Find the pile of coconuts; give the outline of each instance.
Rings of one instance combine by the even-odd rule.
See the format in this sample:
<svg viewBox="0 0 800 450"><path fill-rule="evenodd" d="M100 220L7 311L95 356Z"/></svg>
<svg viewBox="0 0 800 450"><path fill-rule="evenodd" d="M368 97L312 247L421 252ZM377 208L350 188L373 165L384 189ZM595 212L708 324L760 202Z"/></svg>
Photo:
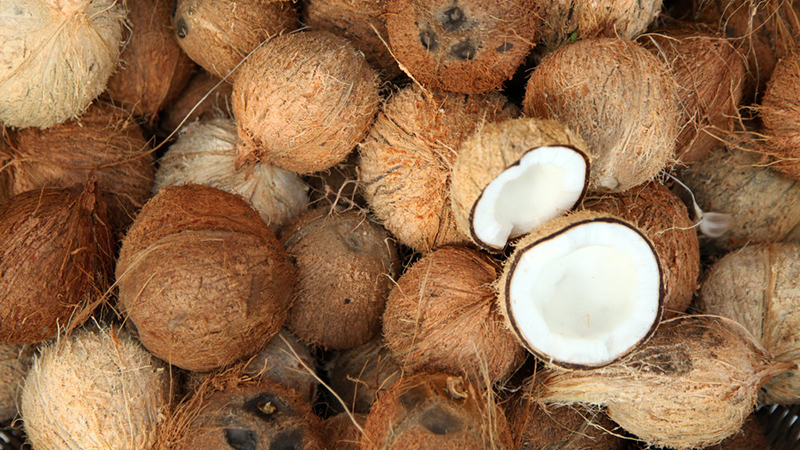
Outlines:
<svg viewBox="0 0 800 450"><path fill-rule="evenodd" d="M16 428L34 450L475 449L768 448L753 414L760 406L800 404L800 47L800 6L781 0L614 1L610 0L296 0L19 0L0 4L0 241L0 426Z"/></svg>

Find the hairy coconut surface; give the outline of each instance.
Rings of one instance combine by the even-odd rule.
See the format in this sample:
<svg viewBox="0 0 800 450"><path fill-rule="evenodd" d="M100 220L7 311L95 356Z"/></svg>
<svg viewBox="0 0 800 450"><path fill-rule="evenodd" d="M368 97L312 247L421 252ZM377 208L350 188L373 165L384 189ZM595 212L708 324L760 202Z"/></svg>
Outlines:
<svg viewBox="0 0 800 450"><path fill-rule="evenodd" d="M289 34L277 37L254 52L241 68L233 88L233 111L236 118L241 142L237 145L240 162L259 160L299 173L309 173L327 169L343 160L365 136L379 107L378 76L364 59L364 55L345 39L324 31L314 31Z"/></svg>
<svg viewBox="0 0 800 450"><path fill-rule="evenodd" d="M113 258L111 236L104 205L91 184L85 190L48 188L26 192L0 202L0 342L21 343L33 343L53 337L67 325L79 325L97 305L95 301L105 293L109 279Z"/></svg>
<svg viewBox="0 0 800 450"><path fill-rule="evenodd" d="M751 414L746 420L740 431L715 446L709 447L709 450L740 450L744 449L751 450L769 450L764 431L755 414Z"/></svg>
<svg viewBox="0 0 800 450"><path fill-rule="evenodd" d="M375 339L358 347L337 353L325 366L325 370L328 376L330 386L344 401L347 408L355 413L367 414L379 395L400 379L403 373L400 367L390 351L384 344L381 339ZM331 406L337 411L342 409L342 405L336 403Z"/></svg>
<svg viewBox="0 0 800 450"><path fill-rule="evenodd" d="M368 206L362 194L362 179L358 166L358 152L353 152L343 161L327 170L312 174L305 178L310 188L309 199L310 205L318 206L326 206L345 210L353 208L367 210Z"/></svg>
<svg viewBox="0 0 800 450"><path fill-rule="evenodd" d="M700 160L729 133L733 131L733 126L738 117L738 106L742 98L745 76L745 59L728 39L710 32L706 27L694 26L674 26L640 37L639 42L666 64L677 83L682 115L681 128L675 154L680 163L687 165Z"/></svg>
<svg viewBox="0 0 800 450"><path fill-rule="evenodd" d="M555 119L568 126L583 138L592 157L590 189L609 192L623 191L653 179L657 173L673 161L681 114L675 83L668 70L657 58L635 43L623 39L604 38L582 41L564 46L547 56L532 73L528 82L523 103L525 114L534 117Z"/></svg>
<svg viewBox="0 0 800 450"><path fill-rule="evenodd" d="M698 278L700 270L700 256L699 243L693 221L689 217L687 209L681 200L663 185L657 182L652 182L620 193L588 198L583 204L584 208L617 216L629 221L638 227L651 241L658 255L663 274L664 296L664 318L671 318L686 311L698 286Z"/></svg>
<svg viewBox="0 0 800 450"><path fill-rule="evenodd" d="M456 2L449 0L388 0L386 22L392 53L414 78L427 87L469 94L486 92L497 88L506 80L512 77L533 46L537 38L539 26L536 1L530 0L513 0L509 1L471 0Z"/></svg>
<svg viewBox="0 0 800 450"><path fill-rule="evenodd" d="M154 442L156 429L164 420L171 401L169 370L127 333L102 327L98 329L86 329L43 347L34 362L25 381L21 402L21 413L28 439L32 446L37 449L94 450L108 449L131 450L150 448Z"/></svg>
<svg viewBox="0 0 800 450"><path fill-rule="evenodd" d="M299 213L305 209L308 201L307 186L297 174L262 163L256 163L240 168L236 167L236 144L238 140L235 121L227 118L217 118L206 121L193 122L184 128L177 140L159 160L159 168L155 176L154 193L167 186L190 184L199 184L213 187L241 196L259 213L261 217L274 231L294 220Z"/></svg>
<svg viewBox="0 0 800 450"><path fill-rule="evenodd" d="M80 115L98 95L104 91L109 77L116 66L123 37L123 26L126 12L124 3L116 0L62 0L54 1L22 0L18 2L4 2L0 7L0 14L4 19L0 25L0 89L4 93L0 98L0 122L11 127L33 127L46 128Z"/></svg>
<svg viewBox="0 0 800 450"><path fill-rule="evenodd" d="M5 422L15 418L18 414L18 406L23 383L32 362L34 347L30 345L20 344L10 344L2 343L0 346L0 422Z"/></svg>
<svg viewBox="0 0 800 450"><path fill-rule="evenodd" d="M297 266L298 276L286 325L302 340L309 344L329 349L346 349L356 347L370 340L379 332L386 299L400 270L399 259L393 242L383 228L371 222L364 213L353 210L340 213L323 207L302 214L281 233L281 242Z"/></svg>
<svg viewBox="0 0 800 450"><path fill-rule="evenodd" d="M221 117L232 117L231 93L233 88L231 83L220 83L220 78L211 75L204 71L200 71L192 77L185 89L161 112L158 132L165 137L178 130L182 122L186 124L199 120L208 120Z"/></svg>
<svg viewBox="0 0 800 450"><path fill-rule="evenodd" d="M364 194L374 214L399 241L417 251L425 252L442 245L467 242L469 238L458 231L448 197L449 174L462 142L482 124L516 117L518 111L505 97L498 93L471 96L441 92L427 93L414 84L397 91L384 105L367 137L360 145L360 169L364 185Z"/></svg>
<svg viewBox="0 0 800 450"><path fill-rule="evenodd" d="M154 118L163 107L175 98L186 86L193 73L195 66L186 54L182 51L173 35L171 27L171 15L173 2L166 0L136 0L127 3L128 35L119 59L119 68L108 80L108 96L116 103L138 115Z"/></svg>
<svg viewBox="0 0 800 450"><path fill-rule="evenodd" d="M246 0L226 1L204 0L177 0L173 8L173 26L180 46L190 58L210 73L219 77L227 77L228 81L232 83L237 75L232 73L236 66L264 41L278 34L295 29L297 25L297 14L292 5L286 2L269 0Z"/></svg>
<svg viewBox="0 0 800 450"><path fill-rule="evenodd" d="M683 316L662 323L652 338L639 350L614 364L591 371L545 371L538 374L535 398L540 402L561 404L584 403L605 405L612 420L650 445L689 449L715 444L739 430L756 405L759 388L772 377L790 369L792 365L775 361L742 325L728 319L711 316Z"/></svg>
<svg viewBox="0 0 800 450"><path fill-rule="evenodd" d="M796 180L800 180L800 117L800 74L800 51L779 61L767 85L766 91L759 111L764 124L764 132L767 136L766 149L775 161L770 167L786 176Z"/></svg>
<svg viewBox="0 0 800 450"><path fill-rule="evenodd" d="M353 414L352 416L346 413L340 413L326 419L324 423L324 428L328 450L358 450L362 435L356 424L362 428L366 423L366 414Z"/></svg>
<svg viewBox="0 0 800 450"><path fill-rule="evenodd" d="M496 305L497 297L492 285L500 273L497 263L481 252L467 248L446 246L430 252L408 269L389 294L383 319L383 333L386 344L402 367L410 371L436 371L462 374L480 384L505 380L522 362L524 351L506 325Z"/></svg>
<svg viewBox="0 0 800 450"><path fill-rule="evenodd" d="M207 186L188 185L164 188L145 205L123 241L116 270L120 304L129 324L135 327L143 344L158 357L187 370L206 371L229 364L258 352L276 335L286 318L291 290L296 278L294 267L274 234L258 215L241 197Z"/></svg>

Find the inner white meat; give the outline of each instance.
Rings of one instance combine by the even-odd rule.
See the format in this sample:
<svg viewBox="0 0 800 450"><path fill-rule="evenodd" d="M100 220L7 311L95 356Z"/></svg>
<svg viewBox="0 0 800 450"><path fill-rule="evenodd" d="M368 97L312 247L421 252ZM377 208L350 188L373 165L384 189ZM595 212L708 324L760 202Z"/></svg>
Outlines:
<svg viewBox="0 0 800 450"><path fill-rule="evenodd" d="M596 365L607 362L626 352L646 335L657 318L660 287L660 277L655 253L640 234L626 226L615 222L590 222L575 227L528 250L520 259L512 276L509 289L510 311L524 340L539 353L559 361L577 364Z"/></svg>
<svg viewBox="0 0 800 450"><path fill-rule="evenodd" d="M505 170L486 187L475 206L473 218L473 228L476 238L486 245L496 248L503 248L510 237L526 234L542 223L560 215L572 208L579 199L585 185L586 162L582 155L569 147L554 146L536 148L526 153L517 164Z"/></svg>

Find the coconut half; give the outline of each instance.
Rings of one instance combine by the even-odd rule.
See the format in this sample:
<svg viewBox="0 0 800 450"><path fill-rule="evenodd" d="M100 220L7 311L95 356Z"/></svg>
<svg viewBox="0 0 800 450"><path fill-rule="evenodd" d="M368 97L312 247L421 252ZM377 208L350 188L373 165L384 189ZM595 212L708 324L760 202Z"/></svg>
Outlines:
<svg viewBox="0 0 800 450"><path fill-rule="evenodd" d="M562 367L579 368L599 367L611 363L626 354L652 334L660 319L663 301L662 274L656 251L647 237L633 225L614 217L582 212L552 220L521 241L507 263L501 283L501 305L511 328L529 351L545 361Z"/></svg>

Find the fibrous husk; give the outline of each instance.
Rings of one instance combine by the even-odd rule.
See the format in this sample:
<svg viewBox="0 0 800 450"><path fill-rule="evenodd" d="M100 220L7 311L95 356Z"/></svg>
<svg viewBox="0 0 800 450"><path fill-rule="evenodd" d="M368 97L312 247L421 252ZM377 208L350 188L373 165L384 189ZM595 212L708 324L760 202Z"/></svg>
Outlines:
<svg viewBox="0 0 800 450"><path fill-rule="evenodd" d="M425 252L442 245L468 242L468 237L458 231L448 197L449 174L462 142L482 124L514 118L518 115L518 109L499 93L472 96L441 92L427 93L414 84L395 93L384 105L367 137L360 145L360 164L365 196L374 214L399 241L417 251Z"/></svg>
<svg viewBox="0 0 800 450"><path fill-rule="evenodd" d="M142 343L157 356L174 365L188 370L207 371L226 365L259 352L276 335L285 320L296 275L293 265L274 234L258 215L241 197L207 186L188 185L164 188L145 205L123 241L116 271L120 306L130 325L135 328Z"/></svg>
<svg viewBox="0 0 800 450"><path fill-rule="evenodd" d="M169 409L171 400L169 371L162 362L156 359L128 334L119 330L102 327L98 329L84 330L42 348L29 371L22 394L21 412L28 440L36 449L93 450L136 450L150 448L155 439L156 429L164 420Z"/></svg>
<svg viewBox="0 0 800 450"><path fill-rule="evenodd" d="M590 189L608 192L620 192L651 180L673 160L676 140L679 132L680 109L675 82L664 65L657 58L635 43L623 39L603 38L583 41L564 46L547 56L533 72L528 82L523 106L526 114L533 117L555 119L575 131L583 138L592 157Z"/></svg>
<svg viewBox="0 0 800 450"><path fill-rule="evenodd" d="M363 428L366 423L366 414L356 414L340 413L326 419L324 423L324 427L328 450L358 450L362 434L354 422Z"/></svg>
<svg viewBox="0 0 800 450"><path fill-rule="evenodd" d="M358 152L353 152L343 161L327 170L312 174L305 178L310 188L309 203L315 206L327 206L344 210L351 209L358 209L367 210L368 207L362 193L362 178L358 166Z"/></svg>
<svg viewBox="0 0 800 450"><path fill-rule="evenodd" d="M34 346L22 344L8 344L2 343L0 346L0 422L5 422L16 417L18 413L18 406L23 383L32 362L34 350Z"/></svg>
<svg viewBox="0 0 800 450"><path fill-rule="evenodd" d="M356 347L370 340L379 332L386 299L400 270L399 259L394 245L383 228L371 222L364 213L353 210L340 213L323 207L302 214L281 232L281 242L297 266L298 280L294 290L292 304L286 324L300 339L311 345L340 350Z"/></svg>
<svg viewBox="0 0 800 450"><path fill-rule="evenodd" d="M719 444L708 449L709 450L769 450L769 448L764 431L755 414L751 414L746 420L742 428L737 433L726 439Z"/></svg>
<svg viewBox="0 0 800 450"><path fill-rule="evenodd" d="M639 350L614 364L592 371L539 371L534 399L541 402L560 404L584 403L605 405L609 417L625 429L652 446L664 446L679 449L697 448L715 444L739 430L756 405L759 388L772 377L790 369L793 365L777 362L760 346L745 328L732 320L711 316L683 316L662 323L652 338Z"/></svg>
<svg viewBox="0 0 800 450"><path fill-rule="evenodd" d="M191 123L183 129L177 140L159 160L159 168L155 175L154 194L165 187L188 184L199 184L209 186L242 196L260 215L263 220L275 231L295 219L298 214L305 209L308 201L308 186L294 173L262 163L255 163L237 169L235 144L238 140L235 121L227 118L217 118L210 120Z"/></svg>
<svg viewBox="0 0 800 450"><path fill-rule="evenodd" d="M620 193L587 198L583 205L585 209L611 214L622 218L636 225L651 241L659 257L660 264L663 271L664 295L664 318L671 318L686 311L698 286L698 278L700 270L700 253L697 235L694 225L683 202L668 189L658 182L652 182Z"/></svg>
<svg viewBox="0 0 800 450"><path fill-rule="evenodd" d="M466 94L476 94L493 90L512 77L534 45L539 33L538 7L534 0L488 1L484 0L455 2L448 0L425 1L421 0L388 0L386 19L389 41L393 54L402 65L414 78L427 87Z"/></svg>
<svg viewBox="0 0 800 450"><path fill-rule="evenodd" d="M231 102L232 84L223 82L220 84L221 79L203 71L201 71L193 76L184 90L160 113L159 133L165 137L177 131L182 122L187 124L200 120L208 120L222 117L233 118Z"/></svg>
<svg viewBox="0 0 800 450"><path fill-rule="evenodd" d="M383 319L383 333L386 344L402 367L409 371L438 371L466 375L469 379L482 385L487 381L493 383L505 380L522 363L524 351L511 331L506 327L497 307L497 295L491 284L500 276L499 266L493 260L481 252L467 248L445 246L430 252L408 269L389 294Z"/></svg>
<svg viewBox="0 0 800 450"><path fill-rule="evenodd" d="M123 37L123 24L126 12L124 3L116 0L21 0L17 2L4 2L0 7L0 15L4 19L0 25L0 85L0 122L11 127L32 127L47 128L80 115L98 95L105 90L107 81L116 66Z"/></svg>
<svg viewBox="0 0 800 450"><path fill-rule="evenodd" d="M328 169L346 158L367 133L379 106L378 76L365 60L364 55L345 39L324 31L294 33L276 37L254 52L241 68L233 88L233 108L241 141L237 144L240 162L259 160L292 171L305 174Z"/></svg>
<svg viewBox="0 0 800 450"><path fill-rule="evenodd" d="M779 61L767 85L764 97L760 109L760 114L764 124L764 131L766 135L765 150L774 160L770 167L788 177L800 181L800 51Z"/></svg>
<svg viewBox="0 0 800 450"><path fill-rule="evenodd" d="M337 353L325 367L331 389L338 394L347 405L342 405L337 402L331 405L334 409L338 411L345 407L354 413L367 414L378 397L400 379L403 373L400 367L390 351L380 339L375 339L358 347Z"/></svg>
<svg viewBox="0 0 800 450"><path fill-rule="evenodd" d="M48 188L26 192L0 202L0 342L19 343L35 343L52 337L68 325L76 326L86 320L107 288L113 259L111 232L108 225L105 208L92 184L84 189L56 189Z"/></svg>
<svg viewBox="0 0 800 450"><path fill-rule="evenodd" d="M239 0L235 1L197 0L177 0L172 14L174 30L180 47L191 59L213 75L223 78L227 76L227 80L232 83L239 72L232 73L236 66L264 41L278 34L297 28L297 12L290 3L270 0Z"/></svg>

